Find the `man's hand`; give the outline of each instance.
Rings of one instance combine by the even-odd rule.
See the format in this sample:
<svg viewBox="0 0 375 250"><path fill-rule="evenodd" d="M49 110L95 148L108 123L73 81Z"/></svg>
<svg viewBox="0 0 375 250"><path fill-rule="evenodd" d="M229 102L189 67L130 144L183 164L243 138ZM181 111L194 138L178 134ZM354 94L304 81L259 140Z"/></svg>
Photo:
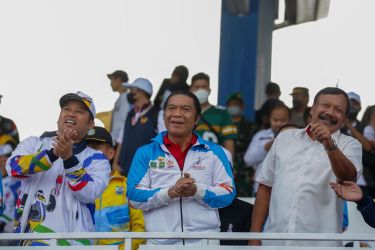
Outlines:
<svg viewBox="0 0 375 250"><path fill-rule="evenodd" d="M328 128L328 127L318 123L312 123L311 126L311 132L315 139L319 141L326 149L329 148L331 148L333 146L333 142L331 137L331 133Z"/></svg>
<svg viewBox="0 0 375 250"><path fill-rule="evenodd" d="M197 186L195 184L195 179L191 178L189 173L184 173L184 176L178 180L177 181L174 187L173 187L168 190L168 194L170 198L183 197L190 197L195 195L197 188Z"/></svg>
<svg viewBox="0 0 375 250"><path fill-rule="evenodd" d="M337 183L331 182L329 184L331 187L336 193L338 197L348 201L352 201L355 202L360 201L363 197L363 193L361 189L355 182L349 181L345 181L341 183Z"/></svg>
<svg viewBox="0 0 375 250"><path fill-rule="evenodd" d="M53 144L54 148L53 151L56 156L58 156L64 160L69 159L73 154L73 138L77 136L77 131L75 130L71 130L73 131L64 131L63 133L57 132L57 135L54 143Z"/></svg>

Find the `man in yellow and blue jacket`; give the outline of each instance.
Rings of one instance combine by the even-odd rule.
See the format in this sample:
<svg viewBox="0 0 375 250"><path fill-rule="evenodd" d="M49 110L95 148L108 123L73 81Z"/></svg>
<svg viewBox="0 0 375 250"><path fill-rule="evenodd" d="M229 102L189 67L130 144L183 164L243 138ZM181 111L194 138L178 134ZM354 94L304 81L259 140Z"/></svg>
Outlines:
<svg viewBox="0 0 375 250"><path fill-rule="evenodd" d="M134 209L129 206L126 197L126 177L120 175L117 171L112 170L109 183L107 187L100 197L95 202L95 231L100 232L144 232L144 222L142 210ZM104 153L108 160L112 160L114 156L115 152L111 135L107 130L101 127L95 127L86 138L86 141L90 147L100 151ZM106 239L102 240L98 240L97 244L114 245L119 245L121 250L124 248L123 239ZM139 245L144 243L144 240L133 240L132 248L133 250L138 249Z"/></svg>

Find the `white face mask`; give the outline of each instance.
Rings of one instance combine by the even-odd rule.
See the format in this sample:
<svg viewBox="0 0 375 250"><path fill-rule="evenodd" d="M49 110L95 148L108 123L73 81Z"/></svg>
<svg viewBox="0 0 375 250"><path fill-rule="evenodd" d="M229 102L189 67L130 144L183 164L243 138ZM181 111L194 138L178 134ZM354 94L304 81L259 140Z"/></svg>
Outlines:
<svg viewBox="0 0 375 250"><path fill-rule="evenodd" d="M234 116L241 115L242 113L242 111L240 107L238 106L230 106L227 108L227 112L228 111L230 115Z"/></svg>
<svg viewBox="0 0 375 250"><path fill-rule="evenodd" d="M206 103L208 102L208 98L210 94L210 92L208 90L204 89L200 89L198 90L192 93L194 93L194 94L198 99L201 105L202 104Z"/></svg>

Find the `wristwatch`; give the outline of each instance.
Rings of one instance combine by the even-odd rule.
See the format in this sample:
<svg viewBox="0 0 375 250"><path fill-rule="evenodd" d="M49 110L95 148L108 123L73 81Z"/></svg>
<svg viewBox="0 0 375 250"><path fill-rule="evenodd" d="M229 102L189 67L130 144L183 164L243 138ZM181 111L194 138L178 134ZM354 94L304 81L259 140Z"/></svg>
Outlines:
<svg viewBox="0 0 375 250"><path fill-rule="evenodd" d="M333 151L337 149L337 145L335 140L333 139L331 139L332 143L331 146L330 146L324 149L327 151L328 152L329 152Z"/></svg>

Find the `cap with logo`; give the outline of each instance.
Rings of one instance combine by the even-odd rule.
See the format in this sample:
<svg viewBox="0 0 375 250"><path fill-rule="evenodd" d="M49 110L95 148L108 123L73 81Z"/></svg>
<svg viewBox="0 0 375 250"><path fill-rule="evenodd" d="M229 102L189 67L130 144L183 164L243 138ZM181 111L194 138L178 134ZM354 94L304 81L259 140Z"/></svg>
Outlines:
<svg viewBox="0 0 375 250"><path fill-rule="evenodd" d="M80 91L79 91L75 93L70 93L66 94L61 97L59 102L61 108L65 106L68 102L73 101L77 101L82 103L86 107L90 114L90 116L92 119L93 120L94 119L96 115L96 111L95 106L91 97L84 93Z"/></svg>
<svg viewBox="0 0 375 250"><path fill-rule="evenodd" d="M290 95L301 94L305 95L309 95L309 89L304 87L297 87L293 88L292 94L291 92Z"/></svg>
<svg viewBox="0 0 375 250"><path fill-rule="evenodd" d="M93 127L95 128L89 130L88 134L85 139L87 143L88 142L98 142L107 143L113 147L113 140L111 135L105 128L97 126Z"/></svg>
<svg viewBox="0 0 375 250"><path fill-rule="evenodd" d="M151 96L152 96L153 91L153 87L151 82L147 79L143 78L137 78L133 83L129 84L124 84L125 87L134 88L140 89L141 90L147 93Z"/></svg>
<svg viewBox="0 0 375 250"><path fill-rule="evenodd" d="M107 76L110 80L120 78L123 83L124 83L128 82L129 78L128 80L128 75L125 71L119 70L117 70L110 74L107 74Z"/></svg>
<svg viewBox="0 0 375 250"><path fill-rule="evenodd" d="M356 101L360 104L361 104L361 99L359 95L357 93L353 92L348 92L347 94L349 99L352 99Z"/></svg>

